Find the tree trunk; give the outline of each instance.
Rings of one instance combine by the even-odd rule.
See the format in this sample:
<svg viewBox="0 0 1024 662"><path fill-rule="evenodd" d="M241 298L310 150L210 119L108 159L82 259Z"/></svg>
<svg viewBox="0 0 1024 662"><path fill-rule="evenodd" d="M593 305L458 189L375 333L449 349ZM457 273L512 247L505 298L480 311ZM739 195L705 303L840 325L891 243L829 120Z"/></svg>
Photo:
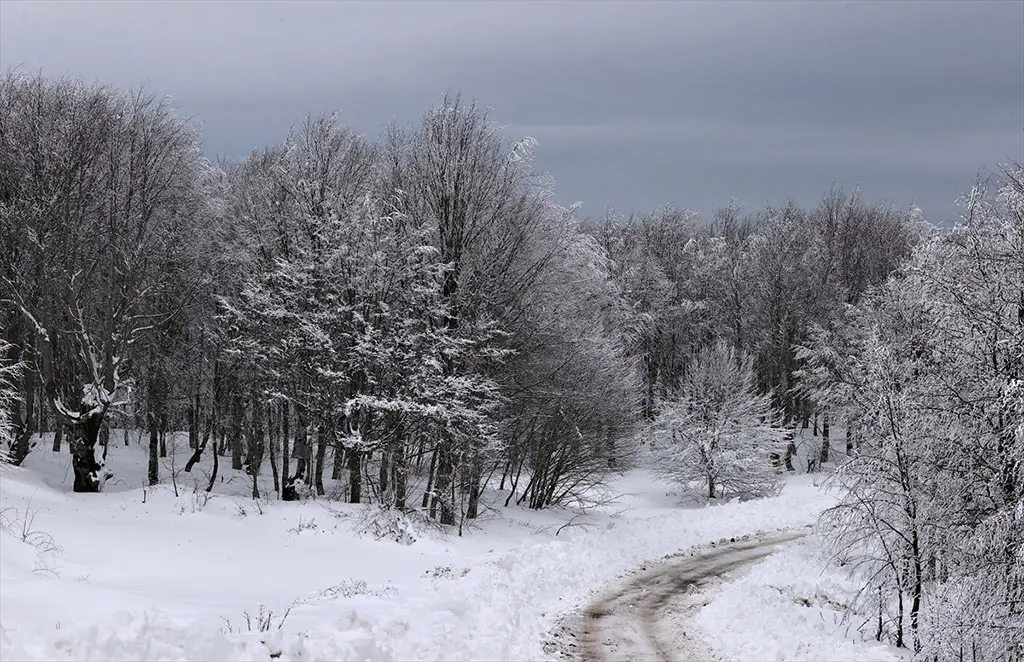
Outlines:
<svg viewBox="0 0 1024 662"><path fill-rule="evenodd" d="M319 431L317 443L315 471L314 479L316 492L319 497L325 495L325 489L323 483L323 475L327 443L327 431L323 428Z"/></svg>
<svg viewBox="0 0 1024 662"><path fill-rule="evenodd" d="M389 485L389 475L390 467L389 456L392 450L388 449L381 449L381 453L380 458L378 474L379 488L381 503L386 503L386 495Z"/></svg>
<svg viewBox="0 0 1024 662"><path fill-rule="evenodd" d="M793 462L793 459L796 454L796 449L793 432L789 432L786 436L787 443L784 458L786 470L791 472L795 470Z"/></svg>
<svg viewBox="0 0 1024 662"><path fill-rule="evenodd" d="M166 436L168 425L168 418L166 410L166 405L161 401L161 408L159 420L160 426L159 430L160 434L160 457L162 458L167 457L167 449Z"/></svg>
<svg viewBox="0 0 1024 662"><path fill-rule="evenodd" d="M913 648L915 653L919 653L921 649L921 645L919 631L919 618L923 586L923 573L921 559L920 544L916 527L912 532L913 573L912 600L910 613Z"/></svg>
<svg viewBox="0 0 1024 662"><path fill-rule="evenodd" d="M258 482L265 445L263 425L262 426L263 416L257 406L252 410L252 422L248 446L248 466L252 479L252 496L255 500L260 497ZM257 394L254 389L252 400L252 404L257 405L258 399Z"/></svg>
<svg viewBox="0 0 1024 662"><path fill-rule="evenodd" d="M10 412L10 429L12 441L9 454L11 464L19 465L23 462L29 451L29 440L32 421L26 422L24 418L20 402L14 402ZM11 322L6 330L6 339L9 344L7 360L9 364L16 364L24 359L26 352L21 348L22 336L22 325L20 317ZM20 384L16 381L12 386L22 392L29 379L29 371L25 370L21 376Z"/></svg>
<svg viewBox="0 0 1024 662"><path fill-rule="evenodd" d="M273 414L273 405L268 403L266 412L270 461L275 495L281 496L281 486L276 458L276 449L278 442L278 436Z"/></svg>
<svg viewBox="0 0 1024 662"><path fill-rule="evenodd" d="M830 432L828 412L827 411L823 413L822 424L822 443L821 447L820 460L822 464L827 463L830 457Z"/></svg>
<svg viewBox="0 0 1024 662"><path fill-rule="evenodd" d="M58 417L55 423L54 438L52 449L53 452L59 452L61 449L62 439L65 426Z"/></svg>
<svg viewBox="0 0 1024 662"><path fill-rule="evenodd" d="M200 397L197 388L189 408L188 421L188 440L190 449L196 449L199 444L198 420L200 404Z"/></svg>
<svg viewBox="0 0 1024 662"><path fill-rule="evenodd" d="M231 442L232 462L232 469L241 470L243 465L242 460L242 410L241 395L237 393L233 396L232 409Z"/></svg>
<svg viewBox="0 0 1024 662"><path fill-rule="evenodd" d="M157 415L151 410L147 415L147 422L149 430L148 467L148 481L151 486L159 484L159 432L157 424Z"/></svg>
<svg viewBox="0 0 1024 662"><path fill-rule="evenodd" d="M903 588L897 581L897 607L896 630L896 637L895 646L898 648L905 648L904 635L904 597Z"/></svg>
<svg viewBox="0 0 1024 662"><path fill-rule="evenodd" d="M100 475L103 471L103 465L95 459L95 449L105 412L91 414L83 421L73 425L74 435L70 444L74 477L73 492L90 493L99 492L103 483L110 474Z"/></svg>
<svg viewBox="0 0 1024 662"><path fill-rule="evenodd" d="M350 503L361 503L361 453L350 449L347 453L349 473Z"/></svg>
<svg viewBox="0 0 1024 662"><path fill-rule="evenodd" d="M289 481L290 471L290 449L289 418L290 410L289 401L282 402L280 414L281 418L282 465L281 469L281 473L283 484L287 485ZM282 499L283 497L283 488L282 490Z"/></svg>
<svg viewBox="0 0 1024 662"><path fill-rule="evenodd" d="M17 455L19 465L32 449L31 438L37 430L37 418L35 410L35 401L34 396L35 392L36 376L35 372L31 370L25 370L23 376L25 411L25 423L20 435L15 441L12 456Z"/></svg>
<svg viewBox="0 0 1024 662"><path fill-rule="evenodd" d="M391 463L392 482L394 498L394 507L399 510L405 510L406 506L407 490L407 463L405 455L405 440L399 434L392 454Z"/></svg>
<svg viewBox="0 0 1024 662"><path fill-rule="evenodd" d="M333 447L332 454L332 480L336 481L341 480L342 474L345 464L345 452L339 443Z"/></svg>
<svg viewBox="0 0 1024 662"><path fill-rule="evenodd" d="M206 489L207 494L208 493L212 492L218 473L219 467L219 455L216 451L216 440L214 440L213 467L209 483Z"/></svg>
<svg viewBox="0 0 1024 662"><path fill-rule="evenodd" d="M296 437L294 449L294 456L297 462L297 467L294 479L299 480L304 480L308 473L307 469L310 463L310 456L308 440L307 421L304 408L296 403L295 408L296 420L295 433Z"/></svg>
<svg viewBox="0 0 1024 662"><path fill-rule="evenodd" d="M468 501L467 505L466 518L471 519L475 519L478 515L479 503L479 499L481 491L482 467L482 459L476 453L474 457L471 461L468 473Z"/></svg>
<svg viewBox="0 0 1024 662"><path fill-rule="evenodd" d="M454 525L456 522L453 502L449 493L454 487L455 464L451 452L443 445L439 449L437 467L435 494L431 510L435 510L434 505L440 505L440 523L444 525Z"/></svg>
<svg viewBox="0 0 1024 662"><path fill-rule="evenodd" d="M431 498L434 485L435 470L437 461L438 449L435 447L431 454L431 459L428 471L428 478L422 501L421 508L425 508L430 504L429 517L434 518L436 514L436 508L437 500Z"/></svg>

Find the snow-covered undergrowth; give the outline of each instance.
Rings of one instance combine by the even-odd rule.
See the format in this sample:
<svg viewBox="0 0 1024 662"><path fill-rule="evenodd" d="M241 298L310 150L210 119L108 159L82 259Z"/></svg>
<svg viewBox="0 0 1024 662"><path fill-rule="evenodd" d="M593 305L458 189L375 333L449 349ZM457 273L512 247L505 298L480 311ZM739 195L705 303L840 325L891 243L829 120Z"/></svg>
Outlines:
<svg viewBox="0 0 1024 662"><path fill-rule="evenodd" d="M504 494L490 493L491 509L460 538L414 520L381 519L378 508L323 501L291 503L247 499L245 477L228 471L212 497L194 492L187 478L176 498L170 485L141 489L145 454L135 448L111 449L109 464L122 480L100 495L71 494L65 477L67 456L36 448L25 468L0 475L0 505L8 521L0 538L0 660L133 660L533 660L542 658L541 639L558 616L581 605L598 590L643 562L718 539L811 524L832 498L819 492L809 476L792 476L778 498L695 508L680 506L680 496L645 470L631 471L610 486L619 499L587 513L565 510L537 512L501 507ZM33 536L22 536L27 515Z"/></svg>
<svg viewBox="0 0 1024 662"><path fill-rule="evenodd" d="M877 642L871 637L871 616L843 615L857 589L840 568L830 565L822 549L820 538L812 535L788 545L753 566L739 578L723 585L712 593L710 603L700 611L695 620L697 626L707 640L728 659L780 662L893 662L902 659L897 649Z"/></svg>

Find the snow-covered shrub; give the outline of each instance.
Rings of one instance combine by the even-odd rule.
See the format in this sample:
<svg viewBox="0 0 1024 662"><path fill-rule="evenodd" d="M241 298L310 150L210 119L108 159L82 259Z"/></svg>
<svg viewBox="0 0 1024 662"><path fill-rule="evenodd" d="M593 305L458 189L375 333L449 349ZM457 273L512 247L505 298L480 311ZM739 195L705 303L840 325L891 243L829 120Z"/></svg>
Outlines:
<svg viewBox="0 0 1024 662"><path fill-rule="evenodd" d="M416 527L409 515L398 510L381 506L367 510L367 515L359 527L359 532L373 536L376 540L387 539L405 545L410 545L416 542L418 538Z"/></svg>
<svg viewBox="0 0 1024 662"><path fill-rule="evenodd" d="M737 352L722 340L696 354L673 399L662 404L662 410L653 427L653 434L658 443L656 453L659 470L670 480L686 485L699 481L706 489L708 498L731 496L750 498L775 493L781 483L769 460L769 456L786 432L773 424L776 418L769 396L756 393L754 372L749 358Z"/></svg>

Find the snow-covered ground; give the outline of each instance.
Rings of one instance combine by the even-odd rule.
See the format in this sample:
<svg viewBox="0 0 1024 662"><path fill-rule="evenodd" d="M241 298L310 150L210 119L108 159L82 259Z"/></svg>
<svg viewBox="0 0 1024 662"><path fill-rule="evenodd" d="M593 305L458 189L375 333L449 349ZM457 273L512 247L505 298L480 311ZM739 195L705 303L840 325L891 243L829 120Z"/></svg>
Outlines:
<svg viewBox="0 0 1024 662"><path fill-rule="evenodd" d="M775 553L751 567L740 577L713 590L709 596L710 602L696 615L695 622L702 635L727 659L740 660L830 662L895 662L904 658L899 650L871 639L872 618L843 615L857 587L837 568L828 564L819 537L812 535L782 547Z"/></svg>
<svg viewBox="0 0 1024 662"><path fill-rule="evenodd" d="M394 522L375 508L324 501L289 503L247 498L247 477L220 467L224 478L208 501L194 486L206 484L202 475L179 474L177 498L170 485L144 489L145 453L139 445L111 445L109 465L118 475L103 494L70 494L67 454L54 455L41 442L22 469L5 470L0 477L0 507L4 524L0 543L0 659L218 660L522 660L543 658L542 638L559 615L578 607L613 580L641 564L690 547L743 534L808 526L832 499L813 486L813 476L793 475L779 498L695 508L647 471L633 470L611 484L617 500L587 513L563 509L541 512L501 507L503 494L490 494L494 504L461 538L415 521ZM767 597L758 592L742 616L756 621ZM732 609L725 593L708 611ZM798 576L784 579L804 591ZM752 649L736 649L740 659ZM187 457L174 460L179 471Z"/></svg>

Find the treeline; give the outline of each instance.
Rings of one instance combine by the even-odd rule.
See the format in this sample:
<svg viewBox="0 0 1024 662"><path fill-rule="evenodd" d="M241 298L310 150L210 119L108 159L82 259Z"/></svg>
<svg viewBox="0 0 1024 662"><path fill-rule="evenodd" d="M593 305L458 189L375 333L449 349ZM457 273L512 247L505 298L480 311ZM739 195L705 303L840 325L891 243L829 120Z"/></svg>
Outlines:
<svg viewBox="0 0 1024 662"><path fill-rule="evenodd" d="M107 474L102 465L111 425L146 428L150 438L150 482L158 482L164 434L187 428L196 462L207 449L254 476L269 462L279 494L296 499L306 487L323 495L323 475L346 476L349 500L371 497L401 508L419 505L445 523L476 515L481 487L492 475L532 508L568 502L631 460L638 425L655 418L661 401L672 397L694 352L720 338L754 361L757 387L770 395L787 423L806 420L822 408L794 390L798 348L815 324L828 324L900 263L920 233L920 220L909 210L865 203L856 195L833 189L810 211L791 204L746 216L733 204L708 221L672 208L623 220L613 215L581 222L553 199L551 181L533 167L531 140L510 144L482 107L448 95L411 127L390 126L373 142L328 115L299 121L281 143L238 163L213 164L202 158L197 129L165 102L144 94L13 73L0 84L0 209L2 216L3 325L8 364L24 363L17 387L22 404L12 410L11 460L21 462L38 430L56 429L55 450L68 443L78 491L99 490ZM428 476L423 494L408 494L410 464Z"/></svg>

